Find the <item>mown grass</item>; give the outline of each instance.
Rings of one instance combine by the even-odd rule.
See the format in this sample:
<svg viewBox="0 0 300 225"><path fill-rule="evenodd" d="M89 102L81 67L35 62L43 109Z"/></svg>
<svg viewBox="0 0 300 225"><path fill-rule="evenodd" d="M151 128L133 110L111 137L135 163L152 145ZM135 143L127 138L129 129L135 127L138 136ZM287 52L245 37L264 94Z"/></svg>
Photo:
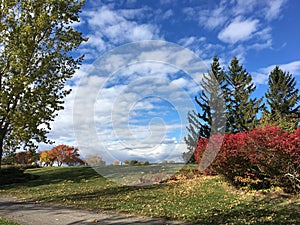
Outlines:
<svg viewBox="0 0 300 225"><path fill-rule="evenodd" d="M52 202L84 208L119 211L144 215L155 217L161 217L202 224L299 224L300 200L295 196L279 195L271 192L264 195L260 192L247 192L238 191L231 187L219 177L200 177L192 179L173 181L141 187L133 186L124 186L118 185L100 176L92 169L88 167L72 167L56 168L50 168L28 169L26 172L39 178L22 183L1 186L0 194L11 195L28 198L38 201Z"/></svg>
<svg viewBox="0 0 300 225"><path fill-rule="evenodd" d="M15 223L8 220L0 217L0 225L20 225L17 223Z"/></svg>

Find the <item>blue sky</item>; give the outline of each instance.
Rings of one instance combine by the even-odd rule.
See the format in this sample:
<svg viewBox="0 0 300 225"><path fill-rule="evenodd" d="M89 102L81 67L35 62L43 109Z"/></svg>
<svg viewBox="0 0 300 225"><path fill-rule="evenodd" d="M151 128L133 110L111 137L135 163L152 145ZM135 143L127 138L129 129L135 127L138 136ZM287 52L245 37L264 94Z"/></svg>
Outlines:
<svg viewBox="0 0 300 225"><path fill-rule="evenodd" d="M199 90L197 83L207 69L214 55L218 56L222 65L226 68L233 56L237 56L248 72L252 74L253 80L257 87L254 96L262 97L267 87L268 73L277 65L295 75L299 89L300 77L300 30L296 28L300 18L300 2L295 0L266 0L186 1L157 0L97 1L88 0L82 11L80 23L73 25L90 39L79 48L78 53L86 55L83 65L68 85L74 90L66 99L65 110L60 112L52 127L49 137L60 144L78 145L84 156L97 154L109 161L114 160L136 159L157 162L166 159L180 161L182 153L186 147L183 141L186 123L186 113L193 108L193 97ZM125 60L128 49L122 47L123 45L146 40L166 41L187 49L190 53L178 54L170 46L158 49L157 46L149 52L140 52L138 63L130 64ZM195 57L189 54L193 52L203 65L198 67L198 72L192 75L183 70L188 64L184 60ZM101 72L104 66L115 66L106 77ZM161 62L144 61L140 59L157 59ZM124 52L120 54L113 51L121 47ZM164 63L163 57L168 59L169 64ZM109 64L103 60L113 59ZM41 144L41 148L51 148ZM91 109L86 108L89 101ZM77 93L84 93L83 97ZM77 111L82 114L76 116Z"/></svg>

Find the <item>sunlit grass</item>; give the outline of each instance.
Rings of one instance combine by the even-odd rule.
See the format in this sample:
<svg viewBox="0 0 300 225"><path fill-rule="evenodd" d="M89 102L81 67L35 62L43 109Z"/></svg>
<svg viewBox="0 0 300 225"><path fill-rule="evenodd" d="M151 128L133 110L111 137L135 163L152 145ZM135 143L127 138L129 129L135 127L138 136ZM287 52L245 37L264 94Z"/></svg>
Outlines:
<svg viewBox="0 0 300 225"><path fill-rule="evenodd" d="M138 214L156 217L161 217L185 221L202 224L299 224L300 203L298 197L288 196L285 198L273 195L269 196L259 195L255 192L249 193L238 191L231 187L219 177L200 177L192 179L173 181L141 187L133 186L124 186L118 185L100 176L92 169L88 167L74 167L54 168L28 169L28 173L39 176L38 179L29 181L21 184L8 185L1 187L0 193L29 198L38 201L55 202L60 204L73 205L77 207L95 209L112 210Z"/></svg>
<svg viewBox="0 0 300 225"><path fill-rule="evenodd" d="M15 223L8 220L0 217L0 225L20 225L17 223Z"/></svg>

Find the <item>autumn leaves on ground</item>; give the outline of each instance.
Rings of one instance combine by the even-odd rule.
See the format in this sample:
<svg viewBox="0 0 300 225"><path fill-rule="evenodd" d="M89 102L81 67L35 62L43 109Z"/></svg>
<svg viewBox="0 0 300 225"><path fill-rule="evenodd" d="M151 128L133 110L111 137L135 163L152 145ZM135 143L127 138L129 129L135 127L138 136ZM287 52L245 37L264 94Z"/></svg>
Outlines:
<svg viewBox="0 0 300 225"><path fill-rule="evenodd" d="M193 173L195 166L185 167L170 180L152 185L142 187L117 185L99 175L92 168L84 167L53 167L26 169L25 173L32 179L22 183L1 186L1 194L11 195L28 198L39 201L51 202L85 208L94 209L112 210L138 214L156 217L161 217L202 224L299 224L299 219L298 215L300 208L300 200L295 196L285 194L279 189L273 189L262 191L248 191L238 190L232 187L219 176L203 176Z"/></svg>

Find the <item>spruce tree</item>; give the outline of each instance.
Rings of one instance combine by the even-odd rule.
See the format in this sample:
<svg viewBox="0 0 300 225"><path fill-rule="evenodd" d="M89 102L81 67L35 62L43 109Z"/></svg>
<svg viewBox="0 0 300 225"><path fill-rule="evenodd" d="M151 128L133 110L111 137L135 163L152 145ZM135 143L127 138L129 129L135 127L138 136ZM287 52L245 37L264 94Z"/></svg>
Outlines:
<svg viewBox="0 0 300 225"><path fill-rule="evenodd" d="M193 110L194 111L188 112L187 120L188 118L188 124L189 124L186 128L188 132L187 136L183 138L187 146L187 150L189 151L183 153L183 158L186 163L193 163L195 162L194 153L195 147L197 146L197 142L200 136L202 136L198 133L201 131L201 125L199 121L199 113L197 113Z"/></svg>
<svg viewBox="0 0 300 225"><path fill-rule="evenodd" d="M225 114L225 102L223 92L226 88L225 75L224 70L220 66L218 57L214 57L211 66L211 71L208 73L203 75L203 79L201 83L202 92L199 97L195 97L196 103L200 106L202 113L199 117L202 122L202 131L199 133L203 135L201 137L209 138L213 134L220 132L224 132L226 119Z"/></svg>
<svg viewBox="0 0 300 225"><path fill-rule="evenodd" d="M188 114L188 119L189 125L187 128L189 134L185 139L189 151L183 155L186 162L189 162L188 157L193 155L194 150L197 144L199 138L209 138L211 134L215 134L219 132L223 133L225 130L225 124L226 120L225 113L225 103L223 94L223 90L226 90L225 74L219 63L219 59L215 56L211 65L211 69L208 73L203 75L203 79L201 83L201 88L202 90L199 96L194 97L196 102L200 108L200 114L193 111Z"/></svg>
<svg viewBox="0 0 300 225"><path fill-rule="evenodd" d="M256 126L258 121L256 117L258 112L264 107L261 105L262 99L250 98L251 94L255 91L256 87L252 81L252 77L239 63L238 58L234 57L231 62L230 66L228 68L228 72L226 78L227 83L227 87L225 96L227 111L227 128L226 126L227 133L233 133L242 132L246 130L250 130Z"/></svg>
<svg viewBox="0 0 300 225"><path fill-rule="evenodd" d="M280 126L291 131L297 127L299 121L300 111L300 105L298 104L300 100L299 90L296 87L296 81L294 77L290 73L282 71L277 65L270 73L268 83L269 87L265 95L267 104L269 107L264 110L264 115L269 123L275 124Z"/></svg>

